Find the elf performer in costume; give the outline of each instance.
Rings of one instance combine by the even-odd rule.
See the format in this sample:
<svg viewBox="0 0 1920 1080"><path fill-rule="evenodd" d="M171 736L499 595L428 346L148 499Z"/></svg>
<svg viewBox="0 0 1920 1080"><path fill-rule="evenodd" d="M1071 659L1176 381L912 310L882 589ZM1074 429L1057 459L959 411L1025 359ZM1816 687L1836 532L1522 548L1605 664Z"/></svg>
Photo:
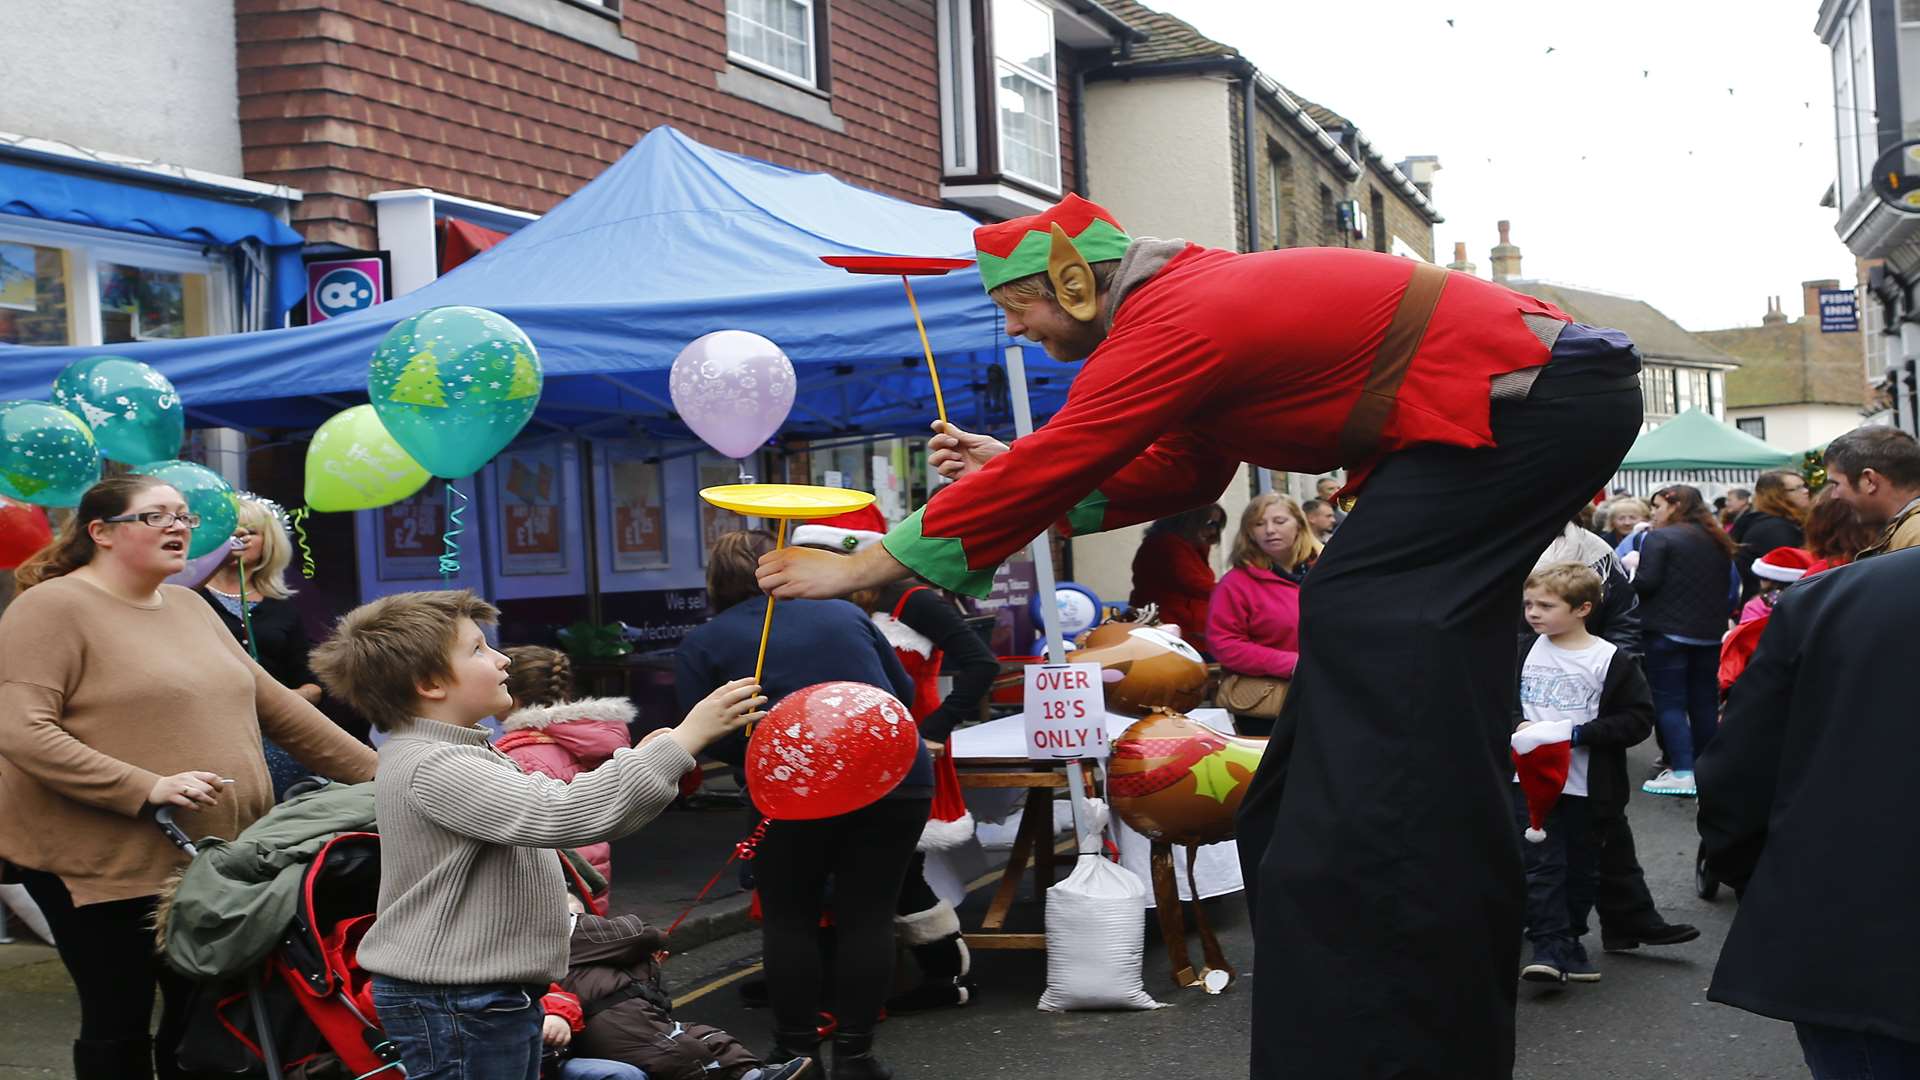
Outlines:
<svg viewBox="0 0 1920 1080"><path fill-rule="evenodd" d="M1013 447L948 426L930 442L933 463L958 481L853 558L789 548L762 557L758 582L776 597L834 597L915 574L955 591L983 597L995 566L1056 521L1076 535L1138 523L1215 501L1242 463L1316 475L1344 466L1359 500L1307 580L1302 597L1302 655L1287 701L1239 816L1238 835L1259 951L1253 1022L1252 1077L1509 1077L1524 884L1507 788L1514 617L1533 558L1615 469L1641 426L1640 357L1624 334L1575 324L1554 306L1474 277L1399 257L1340 249L1297 249L1238 254L1172 240L1132 239L1105 209L1072 195L1046 212L976 230L980 273L1014 335L1026 336L1059 360L1085 360L1062 409Z"/></svg>

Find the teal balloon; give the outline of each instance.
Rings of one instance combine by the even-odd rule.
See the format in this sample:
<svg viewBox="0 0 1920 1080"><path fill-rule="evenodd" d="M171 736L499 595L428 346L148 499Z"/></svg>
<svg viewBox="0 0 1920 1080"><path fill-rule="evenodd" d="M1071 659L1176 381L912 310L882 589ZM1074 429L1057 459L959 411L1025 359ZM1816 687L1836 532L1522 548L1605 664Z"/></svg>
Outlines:
<svg viewBox="0 0 1920 1080"><path fill-rule="evenodd" d="M101 453L111 459L130 464L168 459L179 453L184 435L184 413L180 398L170 381L147 364L119 356L102 355L75 362L62 371L53 384L53 403L79 416L93 432Z"/></svg>
<svg viewBox="0 0 1920 1080"><path fill-rule="evenodd" d="M0 401L0 495L41 506L70 507L77 505L85 491L101 478L101 457L92 432L78 417L63 409L38 401Z"/></svg>
<svg viewBox="0 0 1920 1080"><path fill-rule="evenodd" d="M471 475L511 442L532 416L539 399L544 376L537 352L525 333L503 316L481 308L453 306L431 309L403 320L390 330L374 353L369 371L369 398L383 426L411 457L435 476L452 479Z"/></svg>
<svg viewBox="0 0 1920 1080"><path fill-rule="evenodd" d="M187 557L191 560L207 555L231 539L238 524L238 506L233 489L219 474L200 464L177 459L147 463L136 468L132 472L161 479L181 493L191 512L200 516L200 525L192 531Z"/></svg>

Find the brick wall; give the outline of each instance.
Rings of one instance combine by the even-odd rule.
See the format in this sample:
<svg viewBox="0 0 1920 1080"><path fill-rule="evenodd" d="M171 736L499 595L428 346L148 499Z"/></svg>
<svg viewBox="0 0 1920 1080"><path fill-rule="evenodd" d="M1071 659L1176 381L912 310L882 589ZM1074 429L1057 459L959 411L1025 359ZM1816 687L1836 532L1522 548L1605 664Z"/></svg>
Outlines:
<svg viewBox="0 0 1920 1080"><path fill-rule="evenodd" d="M294 220L309 241L374 247L373 211L365 196L383 189L420 187L541 213L589 181L654 126L671 124L709 145L798 168L827 171L864 187L921 203L937 203L941 167L933 0L829 0L829 86L841 132L716 89L716 75L727 69L724 0L627 0L617 31L636 46L637 61L460 0L236 0L242 140L248 177L298 186L308 194ZM1070 83L1062 77L1062 155L1071 170Z"/></svg>
<svg viewBox="0 0 1920 1080"><path fill-rule="evenodd" d="M1261 111L1257 127L1260 144L1255 154L1262 248L1302 246L1355 246L1372 249L1373 236L1355 244L1339 234L1336 223L1323 212L1319 190L1322 184L1331 190L1334 203L1354 198L1370 216L1375 191L1380 195L1386 221L1373 223L1371 229L1388 229L1387 236L1398 235L1430 262L1433 257L1433 228L1392 183L1370 166L1359 180L1350 181L1331 165L1321 148L1267 110ZM1276 154L1281 158L1282 220L1274 221L1272 160Z"/></svg>

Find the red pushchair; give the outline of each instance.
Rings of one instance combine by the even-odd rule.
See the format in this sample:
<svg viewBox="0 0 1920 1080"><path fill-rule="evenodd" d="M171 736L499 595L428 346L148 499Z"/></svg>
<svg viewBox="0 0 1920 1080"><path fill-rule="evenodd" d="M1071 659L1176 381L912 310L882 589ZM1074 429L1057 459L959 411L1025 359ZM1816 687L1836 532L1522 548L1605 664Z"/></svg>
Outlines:
<svg viewBox="0 0 1920 1080"><path fill-rule="evenodd" d="M378 896L380 861L378 835L352 831L330 839L306 868L294 918L260 968L229 984L208 984L178 1054L183 1067L207 1073L284 1080L287 1076L395 1080L407 1076L397 1048L378 1026L366 975L354 960L359 941L373 921ZM154 817L169 839L192 858L198 850L164 807Z"/></svg>

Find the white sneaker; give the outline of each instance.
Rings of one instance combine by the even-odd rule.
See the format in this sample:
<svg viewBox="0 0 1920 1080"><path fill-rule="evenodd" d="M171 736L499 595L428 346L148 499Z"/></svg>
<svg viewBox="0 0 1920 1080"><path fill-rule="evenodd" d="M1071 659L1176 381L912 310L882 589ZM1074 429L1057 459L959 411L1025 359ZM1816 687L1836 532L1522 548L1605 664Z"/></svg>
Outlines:
<svg viewBox="0 0 1920 1080"><path fill-rule="evenodd" d="M1697 797L1697 786L1692 772L1678 772L1668 769L1662 771L1658 776L1645 782L1642 787L1643 792L1656 795L1687 797Z"/></svg>

